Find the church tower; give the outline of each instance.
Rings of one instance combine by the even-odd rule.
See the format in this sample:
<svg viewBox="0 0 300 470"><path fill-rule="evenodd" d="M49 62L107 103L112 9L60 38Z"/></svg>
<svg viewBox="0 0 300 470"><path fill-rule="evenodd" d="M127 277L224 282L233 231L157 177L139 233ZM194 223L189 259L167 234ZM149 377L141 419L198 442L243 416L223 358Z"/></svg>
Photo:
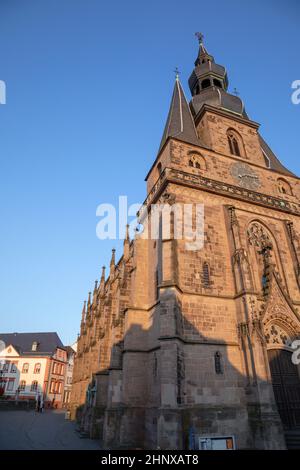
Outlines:
<svg viewBox="0 0 300 470"><path fill-rule="evenodd" d="M114 264L106 281L102 279L93 303L89 301L82 320L78 357L75 364L74 407L81 405L81 424L88 430L97 421L97 433L108 447L141 446L147 449L182 449L221 446L235 446L239 449L278 449L295 446L300 440L300 369L295 360L295 340L300 338L300 180L282 165L260 134L258 123L249 118L241 98L228 92L228 79L226 69L218 64L203 44L203 36L198 33L199 51L189 81L191 99L188 103L177 73L167 121L157 156L146 177L147 195L141 220L147 229L130 241L127 234L122 258ZM203 241L192 249L184 237L175 237L178 226L186 228L183 209L201 206ZM169 207L170 230L164 231L164 220L160 218L159 237L150 237L153 206L158 204ZM94 391L94 398L85 402L86 376L91 378L90 392ZM87 371L85 357L94 365Z"/></svg>

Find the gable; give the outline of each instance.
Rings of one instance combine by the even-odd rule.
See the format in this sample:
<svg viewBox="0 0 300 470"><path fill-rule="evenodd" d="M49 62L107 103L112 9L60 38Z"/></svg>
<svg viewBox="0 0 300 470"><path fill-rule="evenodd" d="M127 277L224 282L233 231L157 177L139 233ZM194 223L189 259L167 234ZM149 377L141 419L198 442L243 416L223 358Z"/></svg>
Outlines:
<svg viewBox="0 0 300 470"><path fill-rule="evenodd" d="M300 334L300 320L299 315L294 308L286 292L281 285L281 284L276 275L273 273L271 285L271 290L265 307L263 310L261 318L265 334L269 331L271 324L275 324L289 335L290 338L294 338Z"/></svg>
<svg viewBox="0 0 300 470"><path fill-rule="evenodd" d="M10 344L0 351L0 357L19 357L20 355L16 348L12 345Z"/></svg>

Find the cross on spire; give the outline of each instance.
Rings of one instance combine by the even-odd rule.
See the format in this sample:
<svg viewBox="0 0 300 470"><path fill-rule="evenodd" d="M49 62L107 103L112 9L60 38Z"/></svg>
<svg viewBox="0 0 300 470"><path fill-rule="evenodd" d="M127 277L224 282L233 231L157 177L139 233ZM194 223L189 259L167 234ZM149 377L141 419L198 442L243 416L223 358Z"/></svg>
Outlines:
<svg viewBox="0 0 300 470"><path fill-rule="evenodd" d="M197 37L199 44L202 44L203 43L204 35L200 32L196 32L195 35Z"/></svg>
<svg viewBox="0 0 300 470"><path fill-rule="evenodd" d="M239 93L236 87L235 87L233 91L233 93L237 96L239 96Z"/></svg>
<svg viewBox="0 0 300 470"><path fill-rule="evenodd" d="M175 72L175 79L178 80L179 78L180 71L179 71L178 67L175 67L174 74Z"/></svg>

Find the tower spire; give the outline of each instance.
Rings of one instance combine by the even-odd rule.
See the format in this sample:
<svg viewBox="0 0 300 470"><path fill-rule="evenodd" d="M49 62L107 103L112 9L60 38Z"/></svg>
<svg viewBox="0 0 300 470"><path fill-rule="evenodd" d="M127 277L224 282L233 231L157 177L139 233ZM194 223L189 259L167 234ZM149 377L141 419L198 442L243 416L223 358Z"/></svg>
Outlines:
<svg viewBox="0 0 300 470"><path fill-rule="evenodd" d="M204 36L201 32L196 32L195 35L197 37L199 45L199 48L198 55L195 62L195 66L202 64L200 63L205 63L205 60L208 61L214 62L214 60L213 56L210 55L205 47L203 42Z"/></svg>
<svg viewBox="0 0 300 470"><path fill-rule="evenodd" d="M175 82L168 116L158 153L160 152L169 137L174 137L182 141L195 145L199 145L199 141L195 127L194 121L187 101L182 88L179 78L179 72L177 68L175 70Z"/></svg>
<svg viewBox="0 0 300 470"><path fill-rule="evenodd" d="M88 293L87 309L86 314L86 318L90 317L91 311L91 292Z"/></svg>
<svg viewBox="0 0 300 470"><path fill-rule="evenodd" d="M116 251L114 247L112 250L112 254L110 264L110 274L111 276L114 272L115 268L115 251Z"/></svg>
<svg viewBox="0 0 300 470"><path fill-rule="evenodd" d="M128 259L129 255L130 237L129 239L129 224L127 224L126 227L126 232L124 240L123 248L124 258L125 260Z"/></svg>
<svg viewBox="0 0 300 470"><path fill-rule="evenodd" d="M84 301L83 305L82 314L82 318L81 322L83 325L85 321L86 311L86 301Z"/></svg>
<svg viewBox="0 0 300 470"><path fill-rule="evenodd" d="M99 281L95 280L95 284L93 294L93 305L96 305L97 301L98 289L98 282Z"/></svg>
<svg viewBox="0 0 300 470"><path fill-rule="evenodd" d="M102 270L100 282L99 288L102 295L103 291L104 293L105 279L105 268L106 270L105 266L102 266Z"/></svg>

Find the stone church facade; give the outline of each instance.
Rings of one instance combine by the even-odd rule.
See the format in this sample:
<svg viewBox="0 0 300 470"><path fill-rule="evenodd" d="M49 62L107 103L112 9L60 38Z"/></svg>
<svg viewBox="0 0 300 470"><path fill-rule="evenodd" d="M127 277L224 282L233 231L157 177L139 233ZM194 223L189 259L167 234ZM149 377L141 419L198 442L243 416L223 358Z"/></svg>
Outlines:
<svg viewBox="0 0 300 470"><path fill-rule="evenodd" d="M200 437L233 436L237 449L282 449L299 443L300 409L300 368L292 362L293 343L300 335L300 180L281 164L259 133L259 124L248 117L240 97L229 94L226 70L207 51L200 36L199 51L189 83L192 98L188 104L177 75L165 129L157 157L147 176L147 196L145 203L149 210L144 217L149 218L151 204L204 204L204 246L197 250L188 250L184 239L174 239L174 213L171 218L171 235L153 240L138 233L131 242L127 231L122 258L117 263L113 250L108 276L103 268L101 279L84 305L75 363L71 403L71 414L80 421L83 430L100 439L107 448L188 449L191 445L197 448Z"/></svg>

